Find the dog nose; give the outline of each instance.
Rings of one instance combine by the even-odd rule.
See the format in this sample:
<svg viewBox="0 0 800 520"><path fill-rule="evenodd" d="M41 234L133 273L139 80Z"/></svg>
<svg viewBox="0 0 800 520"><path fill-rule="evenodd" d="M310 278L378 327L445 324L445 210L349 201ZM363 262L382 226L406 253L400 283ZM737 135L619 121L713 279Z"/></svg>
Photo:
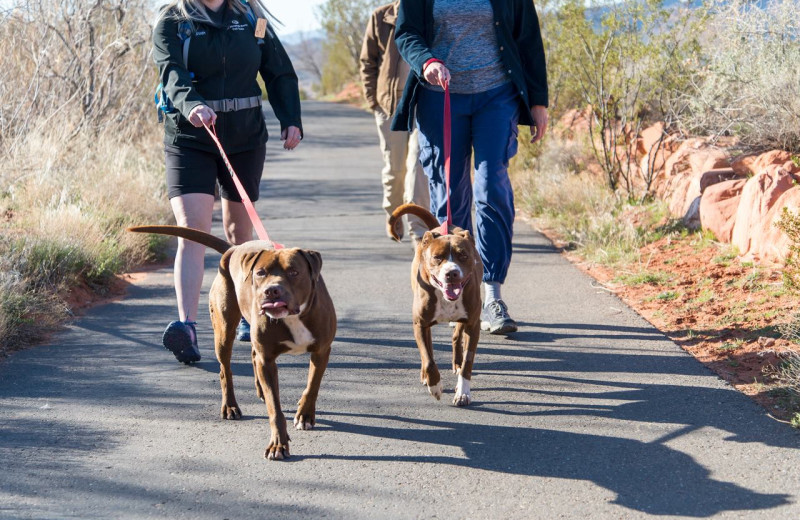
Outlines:
<svg viewBox="0 0 800 520"><path fill-rule="evenodd" d="M451 283L455 282L456 281L460 279L459 272L456 270L451 270L445 273L445 278L446 282Z"/></svg>
<svg viewBox="0 0 800 520"><path fill-rule="evenodd" d="M265 294L267 298L274 299L280 299L283 293L282 288L278 285L272 285L265 288Z"/></svg>

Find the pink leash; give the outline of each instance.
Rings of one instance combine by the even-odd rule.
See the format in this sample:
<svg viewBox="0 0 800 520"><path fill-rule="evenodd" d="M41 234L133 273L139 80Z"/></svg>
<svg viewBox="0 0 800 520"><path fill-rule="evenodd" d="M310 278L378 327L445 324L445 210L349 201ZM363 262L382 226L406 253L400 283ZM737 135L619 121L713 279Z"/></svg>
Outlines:
<svg viewBox="0 0 800 520"><path fill-rule="evenodd" d="M210 127L204 123L205 128L217 146L225 164L231 175L238 192L259 239L270 242L276 250L285 248L283 245L271 240L262 222L259 218L254 207L243 186L237 176L216 134L214 126ZM449 212L449 199L448 201L448 214Z"/></svg>
<svg viewBox="0 0 800 520"><path fill-rule="evenodd" d="M440 226L440 232L443 236L449 234L449 229L453 222L452 217L450 201L450 174L451 152L451 113L450 100L449 83L445 83L444 92L443 136L445 180L446 182L446 191L447 217L445 222Z"/></svg>

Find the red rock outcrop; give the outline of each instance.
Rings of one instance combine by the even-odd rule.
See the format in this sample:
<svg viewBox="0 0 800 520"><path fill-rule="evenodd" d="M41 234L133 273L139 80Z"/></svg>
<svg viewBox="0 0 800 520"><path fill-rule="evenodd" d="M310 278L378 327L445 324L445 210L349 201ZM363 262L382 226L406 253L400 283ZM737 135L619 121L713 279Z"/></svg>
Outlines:
<svg viewBox="0 0 800 520"><path fill-rule="evenodd" d="M792 161L792 154L783 150L773 150L759 155L749 154L741 155L734 158L731 162L731 168L741 175L755 175L770 166L777 166L792 174L800 172L800 168Z"/></svg>
<svg viewBox="0 0 800 520"><path fill-rule="evenodd" d="M768 166L746 181L737 210L731 239L731 243L736 246L743 257L759 260L770 260L774 261L779 259L780 249L777 244L770 244L769 241L774 241L776 236L773 232L774 214L781 209L775 210L777 204L782 195L794 187L795 179L791 173L780 166L773 164Z"/></svg>
<svg viewBox="0 0 800 520"><path fill-rule="evenodd" d="M666 181L662 197L667 200L670 212L675 217L684 217L688 220L693 220L692 216L687 214L697 198L701 196L704 186L702 181L703 175L710 171L728 167L730 158L725 150L710 145L705 139L694 138L687 140L672 154L666 159L664 170ZM713 175L705 178L706 187L714 179ZM696 210L700 206L695 204Z"/></svg>
<svg viewBox="0 0 800 520"><path fill-rule="evenodd" d="M735 179L720 182L707 187L703 192L700 203L700 219L702 228L713 232L718 241L727 243L731 241L735 219L742 191L747 179Z"/></svg>

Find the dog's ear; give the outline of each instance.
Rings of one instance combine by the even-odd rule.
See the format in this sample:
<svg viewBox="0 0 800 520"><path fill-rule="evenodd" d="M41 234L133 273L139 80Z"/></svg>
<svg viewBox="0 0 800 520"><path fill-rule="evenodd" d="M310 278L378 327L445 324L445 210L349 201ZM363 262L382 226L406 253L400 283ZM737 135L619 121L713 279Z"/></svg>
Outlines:
<svg viewBox="0 0 800 520"><path fill-rule="evenodd" d="M475 246L475 242L474 237L470 231L468 230L462 230L458 232L458 236L465 238L470 241Z"/></svg>
<svg viewBox="0 0 800 520"><path fill-rule="evenodd" d="M220 270L228 276L230 276L229 273L230 259L235 249L231 248L222 255L220 259Z"/></svg>
<svg viewBox="0 0 800 520"><path fill-rule="evenodd" d="M263 255L267 251L257 251L259 252L250 253L244 256L242 263L243 270L245 274L245 281L249 280L252 276L254 270L259 261Z"/></svg>
<svg viewBox="0 0 800 520"><path fill-rule="evenodd" d="M315 251L309 250L301 250L300 252L309 264L311 270L312 278L315 282L319 278L322 266L322 259L320 253Z"/></svg>
<svg viewBox="0 0 800 520"><path fill-rule="evenodd" d="M424 235L423 236L421 243L422 245L426 246L436 238L440 236L441 235L437 232L431 231L426 231Z"/></svg>

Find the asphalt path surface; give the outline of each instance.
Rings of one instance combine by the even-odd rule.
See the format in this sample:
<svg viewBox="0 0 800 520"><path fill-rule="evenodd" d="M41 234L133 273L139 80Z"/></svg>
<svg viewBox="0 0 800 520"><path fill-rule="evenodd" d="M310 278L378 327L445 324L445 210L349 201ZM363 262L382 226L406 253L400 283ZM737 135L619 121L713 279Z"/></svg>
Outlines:
<svg viewBox="0 0 800 520"><path fill-rule="evenodd" d="M380 180L381 160L372 116L347 106L310 102L304 104L305 140L295 152L285 152L271 140L258 211L275 241L317 250L323 254L323 273L339 316L338 333L318 401L316 430L291 432L291 458L285 462L264 460L268 429L265 406L256 398L248 345L237 344L233 360L234 382L244 417L239 422L219 419L220 388L210 325L203 311L198 327L203 360L192 367L180 364L159 344L163 328L176 314L170 267L154 272L131 288L126 299L94 309L44 345L15 354L0 363L0 518L139 518L208 519L320 517L350 519L399 518L549 518L614 519L659 517L800 519L800 436L722 381L569 263L524 222L517 222L512 266L503 292L521 331L508 337L481 336L472 386L473 405L463 410L450 405L456 378L449 371L449 328L441 324L434 331L435 349L445 384L445 396L437 403L419 382L419 359L410 324L410 244L393 244L384 235ZM290 420L306 380L308 356L286 356L278 360L283 409ZM210 286L220 255L208 251L206 289Z"/></svg>

